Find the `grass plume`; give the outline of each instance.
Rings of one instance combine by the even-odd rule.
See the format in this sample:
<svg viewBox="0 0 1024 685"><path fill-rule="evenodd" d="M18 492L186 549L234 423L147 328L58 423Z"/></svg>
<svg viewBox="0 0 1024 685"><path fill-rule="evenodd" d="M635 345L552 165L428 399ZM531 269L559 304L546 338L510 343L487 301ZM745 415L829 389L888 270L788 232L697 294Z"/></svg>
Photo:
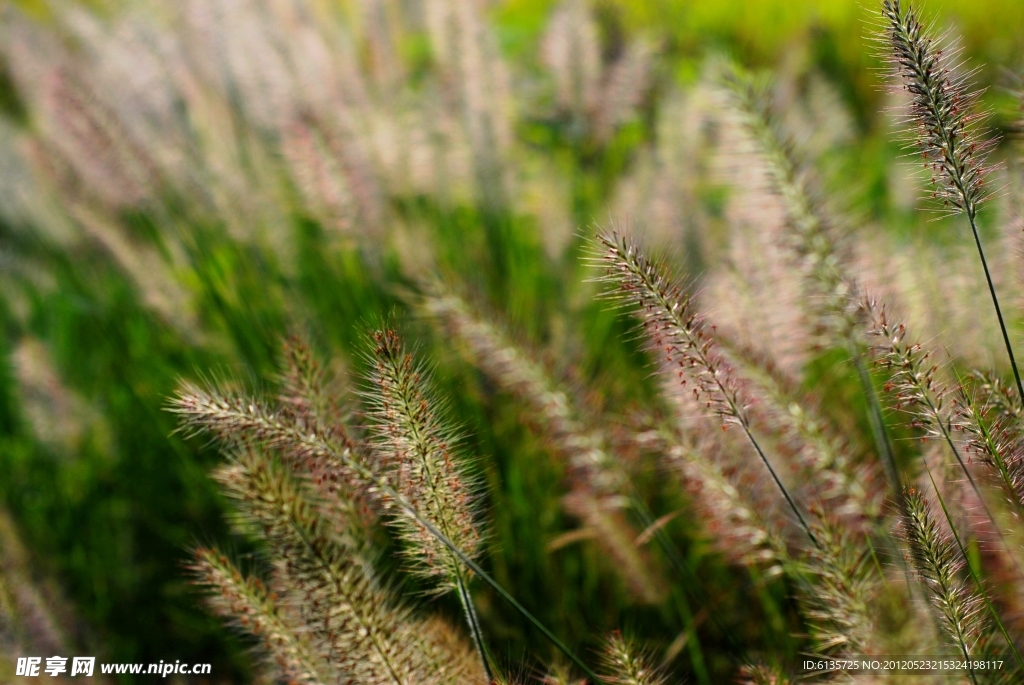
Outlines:
<svg viewBox="0 0 1024 685"><path fill-rule="evenodd" d="M213 549L200 548L195 551L192 569L199 583L210 590L209 601L216 613L237 626L241 630L259 638L286 679L301 685L325 685L329 680L319 673L323 666L317 664L312 651L286 622L265 584L257 578L244 576L227 557Z"/></svg>
<svg viewBox="0 0 1024 685"><path fill-rule="evenodd" d="M927 589L928 593L942 620L943 625L950 639L965 660L970 660L982 631L981 610L982 602L968 587L960 577L964 562L957 552L949 535L941 530L930 511L928 503L921 492L915 489L908 489L906 496L907 510L902 519L902 530L908 545L911 563ZM971 681L978 683L972 667L970 673Z"/></svg>
<svg viewBox="0 0 1024 685"><path fill-rule="evenodd" d="M426 519L467 555L475 555L482 538L474 521L472 482L459 465L453 451L456 436L437 418L434 400L429 397L424 373L405 350L395 331L385 329L373 333L375 369L371 376L372 389L369 394L370 439L393 487ZM481 628L468 586L471 572L455 554L420 523L420 517L408 516L405 509L398 507L393 519L420 573L441 578L457 592L489 680L492 676Z"/></svg>
<svg viewBox="0 0 1024 685"><path fill-rule="evenodd" d="M653 667L648 664L648 659L620 633L616 632L609 636L605 643L604 655L606 682L610 685L665 685L666 681Z"/></svg>
<svg viewBox="0 0 1024 685"><path fill-rule="evenodd" d="M911 97L906 119L913 129L914 148L922 155L924 167L932 172L933 196L946 211L966 215L972 231L1017 387L1020 401L1024 408L1024 390L1006 325L977 227L977 213L988 192L985 181L988 170L984 163L986 153L993 145L992 141L981 138L975 129L979 115L974 111L978 95L969 91L969 75L960 74L955 62L957 51L954 47L941 47L941 40L930 36L913 7L904 8L900 0L883 0L883 15L886 26L887 57L891 65L892 76Z"/></svg>
<svg viewBox="0 0 1024 685"><path fill-rule="evenodd" d="M747 400L731 368L718 350L710 329L693 305L692 298L670 280L660 267L646 256L632 239L616 232L598 236L602 251L597 261L607 271L604 280L610 284L609 296L637 308L642 321L642 326L654 352L664 358L665 367L677 375L682 386L692 381L691 389L696 401L705 405L708 412L723 421L723 428L729 424L738 425L756 452L806 534L816 544L815 536L799 507L780 478L752 431L747 409Z"/></svg>

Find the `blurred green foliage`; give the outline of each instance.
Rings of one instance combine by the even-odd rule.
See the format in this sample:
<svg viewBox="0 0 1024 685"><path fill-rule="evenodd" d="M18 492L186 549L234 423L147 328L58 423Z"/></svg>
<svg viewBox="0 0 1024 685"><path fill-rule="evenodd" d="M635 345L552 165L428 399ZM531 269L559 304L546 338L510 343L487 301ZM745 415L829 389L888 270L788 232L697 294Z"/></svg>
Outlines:
<svg viewBox="0 0 1024 685"><path fill-rule="evenodd" d="M649 32L668 41L671 52L680 58L675 65L679 79L694 79L699 61L708 50L725 52L744 64L755 67L772 67L785 57L793 58L793 46L806 51L843 91L865 125L876 120L882 90L879 51L873 35L880 24L876 3L853 0L724 0L713 2L690 0L653 0L645 3L626 0L602 0L596 4L607 34ZM1005 70L1019 68L1024 47L1024 6L1013 0L953 0L923 5L925 16L933 19L938 28L950 30L961 39L965 54L981 71L980 80L983 85L1005 85ZM516 54L529 55L552 7L558 4L552 0L506 0L493 8L507 49Z"/></svg>

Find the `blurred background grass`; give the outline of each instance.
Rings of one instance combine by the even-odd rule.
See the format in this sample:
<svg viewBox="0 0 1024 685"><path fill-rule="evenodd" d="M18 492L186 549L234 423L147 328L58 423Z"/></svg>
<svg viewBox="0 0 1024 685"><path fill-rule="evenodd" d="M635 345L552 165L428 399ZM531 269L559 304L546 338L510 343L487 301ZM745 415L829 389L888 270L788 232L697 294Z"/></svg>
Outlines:
<svg viewBox="0 0 1024 685"><path fill-rule="evenodd" d="M599 1L591 4L603 64L615 64L636 38L655 44L649 87L606 137L575 129L575 112L552 111L539 53L557 4L544 0L508 0L483 11L499 53L525 91L503 162L524 179L515 198L487 196L486 163L477 161L475 192L381 190L380 216L356 209L341 232L303 199L299 181L280 170L280 131L268 131L242 94L232 93L221 134L239 171L238 207L255 206L231 216L222 203L198 210L188 184L152 183L143 200L108 201L52 149L60 144L45 99L35 96L19 32L58 36L70 54L93 49L82 39L119 41L116 30L96 39L66 5L22 0L4 9L1 96L4 141L0 311L4 365L0 365L0 495L32 560L32 572L59 618L55 639L113 661L212 661L215 681L244 683L253 673L244 645L203 612L182 565L195 542L218 542L244 558L254 550L230 533L223 502L206 474L220 459L202 440L185 440L164 408L179 379L210 375L248 378L257 389L274 377L280 340L287 332L301 332L355 380L365 365L363 332L377 320L395 317L429 356L487 481L486 512L492 528L486 565L519 599L569 642L590 650L592 636L621 627L643 638L685 673L695 669L678 617L635 601L597 547L589 544L550 545L577 525L562 509L564 467L532 430L520 406L488 383L411 311L404 297L425 269L450 273L488 309L499 314L594 405L626 418L652 391L643 356L619 319L589 298L580 237L597 222L633 220L655 200L642 194L656 179L643 173L663 148L679 156L659 173L669 187L687 187L671 221L647 227L698 277L723 254L728 189L705 169L700 145L704 121L673 107L677 93L697 93L708 53L726 54L751 67L773 69L806 100L814 77L829 82L850 125L847 134L821 148L819 158L855 213L909 243L921 238L920 219L891 174L900 148L892 142L872 39L876 6L842 0ZM724 677L738 649L796 654L787 587L753 580L715 557L682 516L668 526L723 611L721 624L710 622L695 593L700 638L712 677ZM1010 73L1024 56L1024 4L1013 0L951 0L928 8L961 35L999 132L1010 133L1019 114ZM502 658L551 657L542 638L483 590L480 611ZM393 48L412 93L424 91L440 61L422 30L399 32ZM658 514L679 510L686 498L638 460L638 479ZM96 96L74 94L84 110L106 97L111 120L133 107L132 92L114 89ZM837 405L856 393L824 354L808 385L828 374ZM91 3L100 26L159 3ZM358 62L373 72L372 41L355 29ZM351 20L357 5L311 4ZM930 227L927 240L942 244L945 223ZM401 99L380 96L381 112L399 108ZM381 3L391 13L402 3Z"/></svg>

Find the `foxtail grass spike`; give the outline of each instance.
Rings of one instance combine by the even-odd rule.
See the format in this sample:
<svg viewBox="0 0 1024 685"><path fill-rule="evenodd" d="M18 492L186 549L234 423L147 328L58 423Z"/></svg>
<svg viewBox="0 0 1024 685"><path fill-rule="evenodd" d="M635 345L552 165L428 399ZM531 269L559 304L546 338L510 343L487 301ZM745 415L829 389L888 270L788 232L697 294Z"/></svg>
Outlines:
<svg viewBox="0 0 1024 685"><path fill-rule="evenodd" d="M736 682L740 685L789 685L792 681L783 674L779 669L761 664L755 665L751 664L742 667L740 670L740 677Z"/></svg>
<svg viewBox="0 0 1024 685"><path fill-rule="evenodd" d="M957 546L963 563L974 583L975 590L973 595L982 601L989 612L994 623L998 628L1014 655L1018 665L1024 670L1024 661L1016 645L1008 633L989 596L988 592L977 571L972 564L948 507L930 469L926 462L925 467L927 475L949 528L950 533Z"/></svg>
<svg viewBox="0 0 1024 685"><path fill-rule="evenodd" d="M661 267L644 255L639 246L627 237L615 231L598 236L600 252L596 262L605 268L604 281L612 287L607 294L613 299L638 309L644 331L655 354L664 357L665 368L678 375L681 385L691 381L694 397L706 406L707 411L723 420L723 427L733 423L741 428L808 537L817 546L817 541L809 524L752 432L745 399L732 370L719 352L709 327L694 309L691 297L671 281Z"/></svg>
<svg viewBox="0 0 1024 685"><path fill-rule="evenodd" d="M208 600L218 614L260 640L288 681L302 685L325 685L332 681L320 673L324 666L318 664L310 648L285 621L278 608L271 593L259 579L244 576L226 556L212 549L200 548L195 551L192 569L199 583L209 589L210 593Z"/></svg>
<svg viewBox="0 0 1024 685"><path fill-rule="evenodd" d="M822 655L878 653L879 641L871 610L872 584L883 580L871 577L868 547L863 542L846 533L840 525L824 516L819 516L823 523L817 527L817 537L821 544L809 552L808 566L811 573L806 594L807 615L813 627L814 640Z"/></svg>
<svg viewBox="0 0 1024 685"><path fill-rule="evenodd" d="M649 659L618 631L610 635L605 642L603 658L606 681L609 685L667 685L667 680L654 668L649 663Z"/></svg>
<svg viewBox="0 0 1024 685"><path fill-rule="evenodd" d="M370 684L394 683L399 685L411 678L441 684L439 674L430 672L430 663L418 645L410 625L408 612L396 606L369 576L369 567L354 550L343 547L318 515L299 482L269 457L251 449L239 451L232 462L218 472L217 479L237 502L247 522L269 542L274 553L281 561L285 578L302 599L299 609L315 640L322 645L331 662L350 678Z"/></svg>
<svg viewBox="0 0 1024 685"><path fill-rule="evenodd" d="M395 488L465 554L474 555L480 546L481 537L474 521L472 482L460 467L453 451L457 437L437 418L435 402L429 395L424 374L404 348L395 331L383 330L375 332L373 358L375 366L370 378L372 389L369 393L371 442ZM443 578L448 588L456 590L489 681L493 679L481 628L468 586L470 572L456 555L400 508L393 520L417 563L417 570L426 575Z"/></svg>
<svg viewBox="0 0 1024 685"><path fill-rule="evenodd" d="M847 263L848 256L841 243L836 224L812 183L808 166L799 156L794 143L781 127L768 102L768 95L752 76L734 66L724 74L733 105L748 132L755 142L766 166L773 190L781 201L786 213L787 244L803 274L804 292L803 300L825 345L838 345L847 349L852 358L867 402L873 437L894 492L898 497L903 489L885 422L874 386L864 367L865 348L860 331L862 323L848 303L858 288L849 273Z"/></svg>
<svg viewBox="0 0 1024 685"><path fill-rule="evenodd" d="M1024 511L1024 443L1015 413L1008 414L1000 411L997 404L991 398L993 394L980 392L977 388L968 388L965 379L961 379L956 398L953 428L965 436L967 453L978 456L990 469L1003 490L1004 496L1019 517Z"/></svg>
<svg viewBox="0 0 1024 685"><path fill-rule="evenodd" d="M968 590L960 577L964 562L945 533L941 531L930 511L928 503L919 490L908 489L905 497L907 508L902 521L902 531L908 546L911 563L928 592L942 620L943 625L950 638L965 660L969 662L981 630L980 611L980 600ZM972 681L978 683L972 667L970 674Z"/></svg>
<svg viewBox="0 0 1024 685"><path fill-rule="evenodd" d="M566 458L570 492L563 500L566 509L588 526L602 532L596 540L614 560L615 566L636 596L646 603L655 604L662 598L664 583L632 541L638 536L622 515L623 506L646 510L634 492L628 474L608 447L607 440L600 432L585 425L576 403L550 376L540 363L495 325L476 315L462 298L435 285L421 305L447 332L464 343L475 363L498 384L530 406L533 411L531 417L538 423L554 449Z"/></svg>
<svg viewBox="0 0 1024 685"><path fill-rule="evenodd" d="M374 334L374 369L370 377L371 389L368 393L371 444L386 475L403 497L467 554L476 555L482 538L475 524L473 483L460 464L456 449L458 438L438 417L435 402L427 390L425 373L405 350L396 333L382 329ZM444 579L454 590L458 579L465 571L458 559L426 531L399 509L395 522L413 557L419 572Z"/></svg>
<svg viewBox="0 0 1024 685"><path fill-rule="evenodd" d="M912 148L922 156L924 167L931 172L932 195L944 210L956 214L967 214L1018 391L1019 400L1024 408L1024 388L977 226L977 213L980 205L987 197L985 156L995 142L982 138L976 130L980 115L974 110L979 93L969 91L968 75L957 74L956 56L958 52L955 46L941 46L942 40L929 35L912 6L904 7L900 0L883 0L886 50L885 55L891 66L892 77L909 94L910 102L906 119L912 130Z"/></svg>
<svg viewBox="0 0 1024 685"><path fill-rule="evenodd" d="M545 625L512 596L508 591L451 540L393 487L389 479L378 473L362 453L332 441L322 434L307 432L258 401L242 397L220 395L186 383L171 404L171 410L179 414L184 428L196 433L209 432L230 446L255 440L267 448L278 450L295 465L304 466L308 460L323 464L340 478L351 479L384 497L412 519L453 554L473 573L485 582L533 626L589 678L599 685L604 681Z"/></svg>
<svg viewBox="0 0 1024 685"><path fill-rule="evenodd" d="M911 426L925 431L927 435L944 440L948 446L1001 539L1005 538L998 521L988 505L984 496L953 437L954 419L945 402L950 390L936 377L939 367L930 361L931 353L924 350L920 344L906 342L907 329L904 324L891 321L884 306L869 298L860 304L871 324L870 335L878 341L875 350L878 363L890 373L890 380L885 387L895 398L895 409L909 414L912 418Z"/></svg>

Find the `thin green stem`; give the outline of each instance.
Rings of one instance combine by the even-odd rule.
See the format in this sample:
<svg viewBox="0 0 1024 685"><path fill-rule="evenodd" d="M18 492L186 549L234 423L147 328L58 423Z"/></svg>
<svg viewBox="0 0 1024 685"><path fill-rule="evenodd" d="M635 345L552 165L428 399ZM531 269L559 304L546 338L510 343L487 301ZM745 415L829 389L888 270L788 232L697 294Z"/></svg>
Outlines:
<svg viewBox="0 0 1024 685"><path fill-rule="evenodd" d="M473 601L462 573L460 572L457 578L457 592L465 614L467 622L470 628L472 639L479 655L488 683L495 682L483 637L482 631Z"/></svg>
<svg viewBox="0 0 1024 685"><path fill-rule="evenodd" d="M902 486L894 455L881 409L881 405L869 374L864 364L862 355L855 349L850 352L868 404L868 416L874 440L891 485L899 501L902 502Z"/></svg>
<svg viewBox="0 0 1024 685"><path fill-rule="evenodd" d="M798 519L808 537L814 545L820 549L821 545L811 528L784 485L771 464L759 443L753 435L745 419L741 418L739 422L751 444L755 449L768 470L778 488L794 513Z"/></svg>
<svg viewBox="0 0 1024 685"><path fill-rule="evenodd" d="M1014 376L1022 406L1024 408L1024 388L1015 358L995 288L982 245L975 218L976 210L973 206L966 210L985 275L988 287L995 310L1006 350Z"/></svg>
<svg viewBox="0 0 1024 685"><path fill-rule="evenodd" d="M465 566L478 575L569 659L589 678L597 685L601 685L605 682L577 656L549 629L520 603L491 576L432 523L420 514L413 505L408 502L382 478L376 475L347 455L338 454L342 461L362 478L372 484L411 516L425 529L454 554Z"/></svg>

